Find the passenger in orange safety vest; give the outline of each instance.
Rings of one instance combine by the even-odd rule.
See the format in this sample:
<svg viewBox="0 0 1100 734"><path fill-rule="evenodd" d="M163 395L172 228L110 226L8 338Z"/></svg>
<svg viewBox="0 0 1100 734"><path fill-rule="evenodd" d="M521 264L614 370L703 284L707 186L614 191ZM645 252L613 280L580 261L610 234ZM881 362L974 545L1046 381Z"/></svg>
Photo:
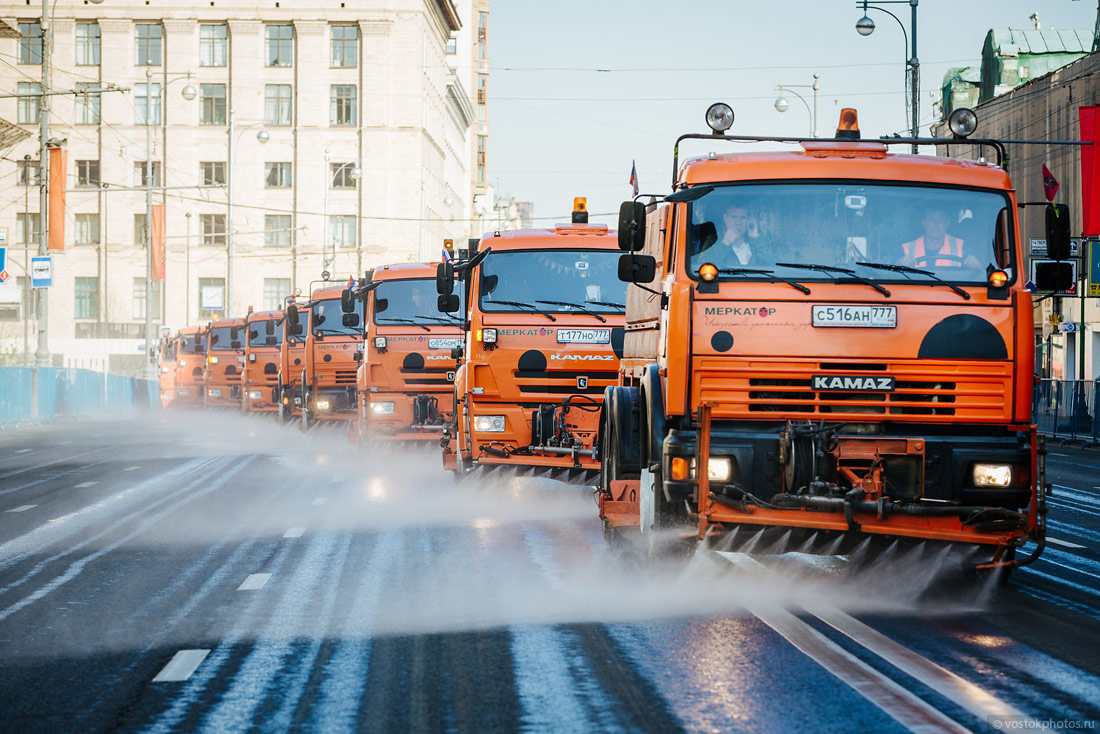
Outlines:
<svg viewBox="0 0 1100 734"><path fill-rule="evenodd" d="M903 255L896 264L923 268L928 266L926 253L929 249L938 255L945 256L934 261L935 267L963 267L974 269L981 267L981 262L972 255L964 255L963 239L947 235L949 219L946 211L934 207L927 210L922 219L923 235L912 242L902 243Z"/></svg>

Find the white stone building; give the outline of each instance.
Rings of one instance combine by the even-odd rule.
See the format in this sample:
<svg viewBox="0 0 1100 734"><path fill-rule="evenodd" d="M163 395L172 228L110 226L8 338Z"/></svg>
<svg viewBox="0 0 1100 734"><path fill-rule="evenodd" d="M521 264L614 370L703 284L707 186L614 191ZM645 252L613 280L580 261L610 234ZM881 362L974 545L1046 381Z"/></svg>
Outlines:
<svg viewBox="0 0 1100 734"><path fill-rule="evenodd" d="M59 0L53 6L52 89L76 91L116 86L127 91L50 96L50 136L64 140L68 155L65 253L54 256L54 284L49 290L49 347L56 363L108 367L119 372L140 370L145 318L145 160L152 158L153 201L165 205L166 281L154 293L153 318L156 330L203 322L220 313L206 308L228 289L228 315L277 307L290 292L307 293L326 269L336 281L385 263L437 259L442 239L474 237L473 197L483 192L487 124L485 101L474 85L487 82L488 58L484 46L489 4L484 0L284 0L260 4L252 1L106 0L100 4ZM38 129L37 98L0 98L0 118L28 130L33 135L5 151L0 166L0 227L8 230L8 297L0 293L0 343L3 351L22 353L25 333L34 352L34 324L26 328L27 307L11 308L12 290L21 284L27 233L36 251ZM0 90L13 93L38 93L41 42L34 38L42 6L0 2L0 16L23 33L24 39L0 38Z"/></svg>

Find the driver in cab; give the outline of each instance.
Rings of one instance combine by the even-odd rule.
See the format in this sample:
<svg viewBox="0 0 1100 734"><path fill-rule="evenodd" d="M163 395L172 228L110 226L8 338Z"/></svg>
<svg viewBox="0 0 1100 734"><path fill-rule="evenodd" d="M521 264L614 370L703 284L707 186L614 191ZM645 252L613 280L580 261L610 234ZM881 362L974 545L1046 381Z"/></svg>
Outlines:
<svg viewBox="0 0 1100 734"><path fill-rule="evenodd" d="M979 269L982 263L974 256L965 254L963 239L949 235L947 231L950 219L947 210L941 207L930 207L924 214L921 221L924 234L910 242L905 242L901 246L903 252L896 264L911 267L928 268L930 258L934 267L964 267L970 269Z"/></svg>
<svg viewBox="0 0 1100 734"><path fill-rule="evenodd" d="M747 207L733 204L722 213L724 230L720 240L715 232L705 233L700 244L700 249L693 259L697 268L704 263L711 263L720 269L747 267L756 267L773 264L754 247L750 237L750 231L755 229L755 222L752 218Z"/></svg>

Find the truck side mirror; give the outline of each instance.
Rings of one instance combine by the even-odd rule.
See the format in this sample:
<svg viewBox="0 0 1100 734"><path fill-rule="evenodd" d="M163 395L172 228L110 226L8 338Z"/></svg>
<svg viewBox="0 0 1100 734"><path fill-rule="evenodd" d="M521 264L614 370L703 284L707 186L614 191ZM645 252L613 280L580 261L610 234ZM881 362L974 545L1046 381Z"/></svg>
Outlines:
<svg viewBox="0 0 1100 734"><path fill-rule="evenodd" d="M265 331L266 335L271 336L269 335L274 335L275 331L274 320L267 320L265 323Z"/></svg>
<svg viewBox="0 0 1100 734"><path fill-rule="evenodd" d="M1064 260L1070 257L1070 218L1069 207L1064 204L1052 204L1047 204L1045 222L1048 257L1055 260Z"/></svg>
<svg viewBox="0 0 1100 734"><path fill-rule="evenodd" d="M341 309L343 313L348 314L354 312L355 308L355 299L350 289L344 289L341 293Z"/></svg>
<svg viewBox="0 0 1100 734"><path fill-rule="evenodd" d="M342 317L342 323L344 327L351 328L357 328L360 324L360 319L358 314L354 313L344 313Z"/></svg>
<svg viewBox="0 0 1100 734"><path fill-rule="evenodd" d="M618 276L621 281L638 284L643 283L652 283L656 277L656 259L652 256L647 255L623 254L618 261Z"/></svg>
<svg viewBox="0 0 1100 734"><path fill-rule="evenodd" d="M299 324L299 315L298 310L295 304L288 304L286 311L286 320L288 324L295 326ZM301 333L300 331L296 333Z"/></svg>
<svg viewBox="0 0 1100 734"><path fill-rule="evenodd" d="M453 313L459 311L459 299L457 295L451 294L442 294L438 296L437 303L437 310L444 313Z"/></svg>
<svg viewBox="0 0 1100 734"><path fill-rule="evenodd" d="M287 325L287 333L292 336L301 336L304 331L304 326L300 323L292 323Z"/></svg>
<svg viewBox="0 0 1100 734"><path fill-rule="evenodd" d="M454 288L454 265L450 262L438 263L436 276L437 290L438 295L449 295L453 294Z"/></svg>
<svg viewBox="0 0 1100 734"><path fill-rule="evenodd" d="M619 213L618 228L618 245L620 249L629 252L636 252L643 249L645 241L646 206L642 202L634 201L622 202Z"/></svg>

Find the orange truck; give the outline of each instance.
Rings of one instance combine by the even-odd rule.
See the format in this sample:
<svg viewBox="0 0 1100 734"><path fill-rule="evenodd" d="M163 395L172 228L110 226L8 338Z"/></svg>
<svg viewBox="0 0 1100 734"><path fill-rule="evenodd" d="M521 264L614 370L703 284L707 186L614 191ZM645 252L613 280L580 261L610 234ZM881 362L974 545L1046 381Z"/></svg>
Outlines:
<svg viewBox="0 0 1100 734"><path fill-rule="evenodd" d="M443 427L452 420L452 395L456 364L453 351L465 345L461 317L438 311L436 283L437 263L388 265L374 270L370 281L352 289L345 301L345 310L352 314L353 299L365 301L365 345L358 375L358 408L357 431L360 441L387 440L438 440L442 435Z"/></svg>
<svg viewBox="0 0 1100 734"><path fill-rule="evenodd" d="M242 409L251 412L277 412L279 408L277 396L279 370L283 337L283 311L251 312L244 321L247 334L245 345L245 359L241 376Z"/></svg>
<svg viewBox="0 0 1100 734"><path fill-rule="evenodd" d="M599 440L603 466L599 510L605 526L684 527L699 537L734 529L782 528L800 542L827 541L842 549L868 539L965 543L978 569L1017 565L1037 558L1044 541L1043 450L1032 421L1033 321L1014 187L1002 166L1003 146L995 140L961 139L974 128L972 111L957 111L949 121L956 139L860 139L855 110L843 110L835 140L726 136L733 113L722 105L707 112L714 133L680 136L724 143L785 143L783 152L714 153L675 164L672 194L623 204L619 218L620 274L628 283L626 340L617 384L606 392ZM891 152L893 144L942 145L953 142L979 146L997 163ZM1015 550L1031 539L1037 546L1027 559L1016 559Z"/></svg>
<svg viewBox="0 0 1100 734"><path fill-rule="evenodd" d="M497 466L534 468L560 478L584 481L594 477L600 465L595 447L603 390L616 382L623 340L625 285L617 277L618 252L615 232L602 225L589 224L584 199L577 198L571 223L541 230L498 232L482 239L477 253L467 260L441 264L437 278L440 311L457 312L461 302L454 292L456 270L461 277L466 305L466 342L455 378L455 414L442 439L444 466L460 474L477 467Z"/></svg>
<svg viewBox="0 0 1100 734"><path fill-rule="evenodd" d="M158 352L160 369L158 375L158 385L161 408L168 408L176 397L176 377L179 367L177 362L178 336L169 333L164 335L160 341Z"/></svg>
<svg viewBox="0 0 1100 734"><path fill-rule="evenodd" d="M205 385L205 407L240 407L242 403L241 382L245 358L245 320L240 318L232 318L212 321L206 328L207 354L207 362L204 379Z"/></svg>
<svg viewBox="0 0 1100 734"><path fill-rule="evenodd" d="M178 406L189 405L203 405L205 390L204 380L206 357L206 336L204 327L190 326L179 329L178 333L177 362L174 405Z"/></svg>
<svg viewBox="0 0 1100 734"><path fill-rule="evenodd" d="M347 286L330 285L315 289L309 302L289 304L286 310L287 334L303 337L301 364L284 365L290 372L292 397L304 431L318 422L344 421L351 425L357 418L357 403L356 384L358 364L362 357L362 300L352 303L352 313L344 313L342 303Z"/></svg>

